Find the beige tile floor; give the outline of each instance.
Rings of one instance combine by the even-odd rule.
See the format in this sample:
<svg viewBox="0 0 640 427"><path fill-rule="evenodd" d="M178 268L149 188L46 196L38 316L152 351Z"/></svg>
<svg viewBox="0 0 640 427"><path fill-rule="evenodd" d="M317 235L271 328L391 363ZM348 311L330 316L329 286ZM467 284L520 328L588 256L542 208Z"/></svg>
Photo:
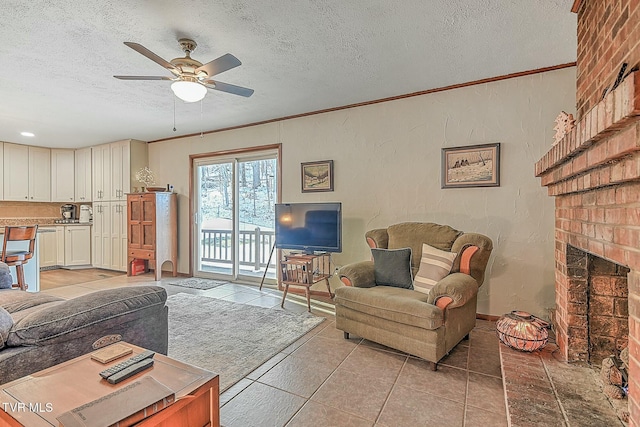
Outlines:
<svg viewBox="0 0 640 427"><path fill-rule="evenodd" d="M415 426L496 426L507 426L507 420L498 342L493 323L479 320L468 341L463 341L440 364L437 372L431 371L427 363L419 359L353 336L348 340L344 340L342 331L336 330L331 310L314 303L313 312L329 319L288 347L220 395L222 425L227 427L268 426L384 426L388 427ZM170 293L187 292L248 304L279 309L281 293L276 290L229 283L213 289L204 291L169 285L165 281L159 283ZM51 289L43 292L69 298L107 288L127 285L158 284L150 274L133 277L123 276ZM287 311L306 311L304 299L293 297L284 305ZM47 272L42 272L45 282Z"/></svg>

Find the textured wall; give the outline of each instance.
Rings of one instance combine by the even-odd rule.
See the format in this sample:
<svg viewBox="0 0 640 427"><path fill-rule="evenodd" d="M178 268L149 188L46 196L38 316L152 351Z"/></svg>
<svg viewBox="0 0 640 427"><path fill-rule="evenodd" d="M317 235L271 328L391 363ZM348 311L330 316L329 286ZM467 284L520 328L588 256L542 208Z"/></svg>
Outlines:
<svg viewBox="0 0 640 427"><path fill-rule="evenodd" d="M575 113L575 68L554 71L399 100L207 135L151 144L149 149L150 167L158 173L159 182L174 184L179 195L179 271L188 272L188 226L189 154L277 143L282 143L282 201L342 201L344 210L343 253L333 256L338 265L370 258L363 235L366 230L404 221L430 221L447 224L460 230L487 234L493 241L495 247L479 297L478 313L497 315L516 309L527 310L546 317L548 309L554 306L554 203L534 175L534 164L551 146L555 118L561 110ZM501 187L494 188L440 189L440 164L442 147L502 142ZM333 159L335 167L335 191L326 193L300 193L300 162ZM335 277L331 286L340 286Z"/></svg>

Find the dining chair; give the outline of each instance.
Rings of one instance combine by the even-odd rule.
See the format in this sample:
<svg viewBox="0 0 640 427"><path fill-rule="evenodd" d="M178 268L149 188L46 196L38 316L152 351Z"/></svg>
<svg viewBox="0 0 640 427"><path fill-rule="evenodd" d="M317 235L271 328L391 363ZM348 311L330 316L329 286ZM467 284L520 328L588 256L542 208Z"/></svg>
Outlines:
<svg viewBox="0 0 640 427"><path fill-rule="evenodd" d="M24 290L28 290L28 285L25 281L23 265L33 258L35 251L36 236L38 225L32 226L6 226L4 232L4 239L0 261L5 263L9 266L15 266L16 269L17 283L12 286ZM23 244L21 248L14 247L8 249L8 242L29 242Z"/></svg>

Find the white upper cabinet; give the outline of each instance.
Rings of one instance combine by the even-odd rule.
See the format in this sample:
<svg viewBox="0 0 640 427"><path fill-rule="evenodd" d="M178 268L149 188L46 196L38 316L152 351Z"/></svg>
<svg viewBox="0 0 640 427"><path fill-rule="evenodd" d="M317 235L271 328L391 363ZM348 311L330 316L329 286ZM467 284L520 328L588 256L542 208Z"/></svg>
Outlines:
<svg viewBox="0 0 640 427"><path fill-rule="evenodd" d="M51 201L56 202L71 202L75 200L75 193L74 189L75 185L75 154L74 150L68 149L51 149Z"/></svg>
<svg viewBox="0 0 640 427"><path fill-rule="evenodd" d="M51 201L51 170L50 149L9 143L4 143L3 169L4 184L4 199L16 201Z"/></svg>
<svg viewBox="0 0 640 427"><path fill-rule="evenodd" d="M130 154L130 141L128 140L116 142L111 144L111 186L109 198L108 200L120 200L124 198L125 188L129 188L129 176Z"/></svg>
<svg viewBox="0 0 640 427"><path fill-rule="evenodd" d="M92 198L92 147L75 150L75 202L91 202Z"/></svg>
<svg viewBox="0 0 640 427"><path fill-rule="evenodd" d="M147 143L135 140L125 140L92 147L92 192L93 202L126 200L126 194L131 192L131 186L135 179L136 172L148 164L148 158Z"/></svg>
<svg viewBox="0 0 640 427"><path fill-rule="evenodd" d="M92 198L94 202L98 201L109 200L111 184L111 151L110 144L104 144L102 145L92 147Z"/></svg>
<svg viewBox="0 0 640 427"><path fill-rule="evenodd" d="M147 143L136 140L125 140L111 143L111 191L108 199L113 201L126 200L126 194L132 192L132 184L135 186L142 185L136 182L135 175L140 169L148 165L148 152Z"/></svg>
<svg viewBox="0 0 640 427"><path fill-rule="evenodd" d="M135 180L135 173L148 164L147 142L130 139L81 149L54 149L0 142L0 200L15 201L82 203L109 201L126 201L126 194L132 192L132 186L143 186Z"/></svg>
<svg viewBox="0 0 640 427"><path fill-rule="evenodd" d="M36 147L28 146L29 154L29 201L47 202L51 201L51 149L47 148Z"/></svg>
<svg viewBox="0 0 640 427"><path fill-rule="evenodd" d="M29 146L8 143L4 143L4 157L3 161L4 165L4 199L12 201L29 201Z"/></svg>

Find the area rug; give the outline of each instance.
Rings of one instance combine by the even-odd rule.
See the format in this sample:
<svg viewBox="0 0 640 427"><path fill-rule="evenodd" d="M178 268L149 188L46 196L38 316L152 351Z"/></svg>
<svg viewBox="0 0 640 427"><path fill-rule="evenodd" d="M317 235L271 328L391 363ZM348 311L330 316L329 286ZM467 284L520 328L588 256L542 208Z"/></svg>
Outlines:
<svg viewBox="0 0 640 427"><path fill-rule="evenodd" d="M276 309L269 309L202 296L183 293L168 296L167 303L169 310L169 356L176 359L220 374L220 392L225 390L301 337L325 319L308 313L294 313Z"/></svg>
<svg viewBox="0 0 640 427"><path fill-rule="evenodd" d="M195 289L205 290L214 288L222 285L228 283L228 282L216 280L197 278L186 278L182 279L178 278L172 278L170 279L163 279L163 282L167 284Z"/></svg>

